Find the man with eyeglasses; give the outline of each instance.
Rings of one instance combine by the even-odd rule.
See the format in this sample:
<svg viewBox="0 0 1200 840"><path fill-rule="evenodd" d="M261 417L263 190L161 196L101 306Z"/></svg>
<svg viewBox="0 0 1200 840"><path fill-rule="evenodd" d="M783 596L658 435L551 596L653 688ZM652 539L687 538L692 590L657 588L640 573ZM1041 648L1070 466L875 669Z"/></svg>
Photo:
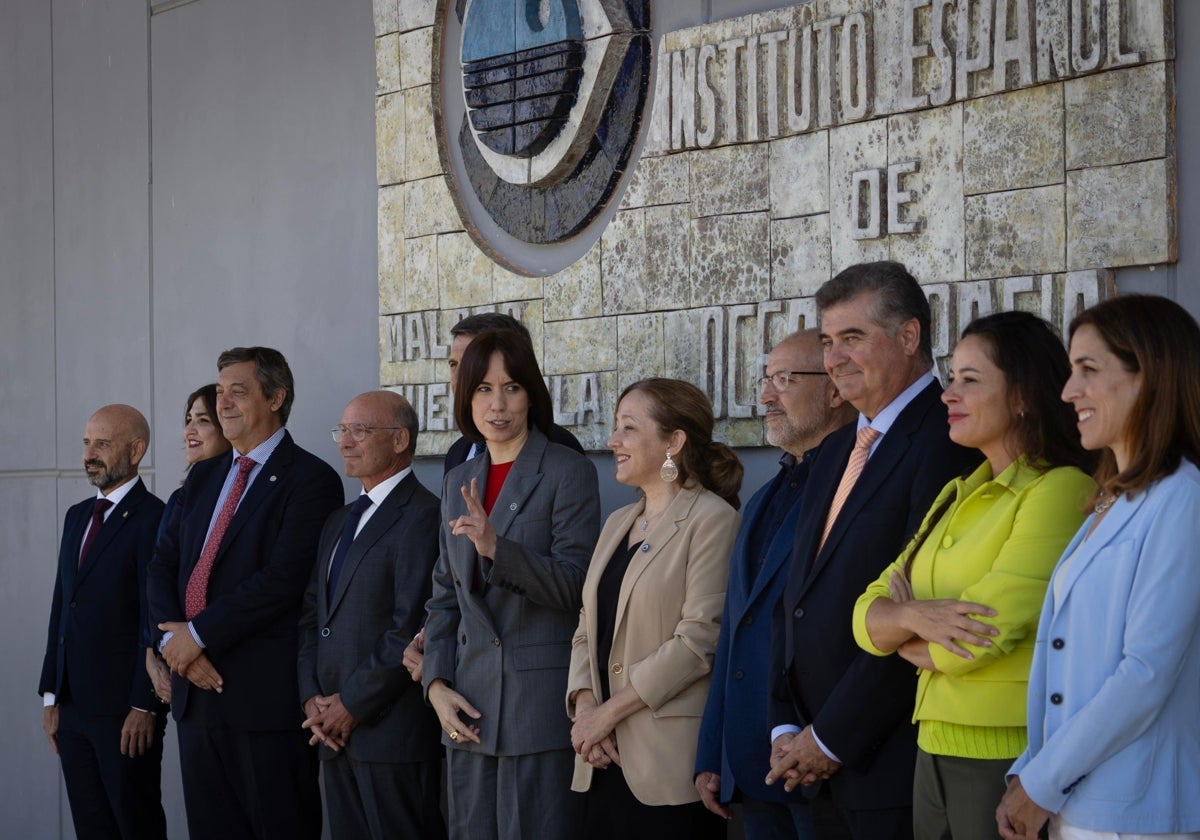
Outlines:
<svg viewBox="0 0 1200 840"><path fill-rule="evenodd" d="M172 710L176 721L190 840L264 840L268 838L320 838L321 814L317 757L303 728L296 673L298 624L303 594L313 569L322 522L344 502L341 481L329 465L296 445L285 427L294 398L293 377L284 355L268 347L228 349L218 357L217 410L232 452L196 464L187 475L178 504L159 541L148 574L148 593L156 643L172 672Z"/></svg>
<svg viewBox="0 0 1200 840"><path fill-rule="evenodd" d="M783 450L779 473L753 496L745 508L732 554L722 623L707 704L702 721L695 770L695 785L708 810L729 819L731 802L740 801L747 840L793 837L808 840L812 835L807 805L800 793L786 794L781 786L769 787L763 781L769 769L769 729L767 721L771 615L787 577L787 563L811 463L825 436L854 418L854 408L844 401L823 369L818 330L812 329L786 336L771 352L758 388L767 442Z"/></svg>
<svg viewBox="0 0 1200 840"><path fill-rule="evenodd" d="M362 492L354 503L334 512L325 523L300 622L299 685L311 742L319 745L330 831L335 838L446 837L439 803L441 749L437 719L402 664L404 650L422 625L438 550L439 500L419 482L411 467L419 429L417 415L404 396L382 389L356 396L331 432L343 459L345 475L362 481Z"/></svg>

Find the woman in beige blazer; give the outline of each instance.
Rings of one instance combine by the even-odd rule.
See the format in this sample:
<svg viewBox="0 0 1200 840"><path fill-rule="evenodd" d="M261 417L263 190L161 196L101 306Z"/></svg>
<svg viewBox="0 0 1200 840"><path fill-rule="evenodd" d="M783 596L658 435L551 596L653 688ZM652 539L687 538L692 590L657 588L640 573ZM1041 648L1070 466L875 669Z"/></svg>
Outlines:
<svg viewBox="0 0 1200 840"><path fill-rule="evenodd" d="M640 490L640 500L613 513L604 525L585 580L580 620L573 641L566 707L574 722L570 739L577 754L572 789L585 792L585 837L724 838L725 825L701 805L692 780L698 732L708 690L728 572L728 561L739 518L735 510L743 469L732 449L712 440L713 418L710 400L693 385L672 379L647 379L627 387L620 397L609 447L614 451L617 480Z"/></svg>

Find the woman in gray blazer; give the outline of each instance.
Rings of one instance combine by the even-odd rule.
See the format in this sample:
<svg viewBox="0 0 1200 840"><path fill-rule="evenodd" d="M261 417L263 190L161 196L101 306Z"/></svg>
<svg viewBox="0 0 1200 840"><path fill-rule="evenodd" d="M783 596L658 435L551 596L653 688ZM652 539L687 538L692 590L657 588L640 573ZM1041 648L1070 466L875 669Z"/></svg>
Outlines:
<svg viewBox="0 0 1200 840"><path fill-rule="evenodd" d="M580 803L568 792L573 762L569 721L562 706L582 585L599 529L599 496L595 469L583 455L546 439L552 415L550 398L528 340L513 331L490 331L475 337L459 364L455 418L464 436L487 444L485 452L448 472L443 486L440 548L426 624L423 678L427 698L439 716L446 751L450 838L567 838L577 835Z"/></svg>

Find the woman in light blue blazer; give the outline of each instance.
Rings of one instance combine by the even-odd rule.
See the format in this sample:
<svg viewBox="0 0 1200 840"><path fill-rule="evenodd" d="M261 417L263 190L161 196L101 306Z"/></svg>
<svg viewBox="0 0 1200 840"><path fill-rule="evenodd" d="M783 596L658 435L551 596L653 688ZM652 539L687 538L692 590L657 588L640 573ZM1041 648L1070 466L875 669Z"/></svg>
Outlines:
<svg viewBox="0 0 1200 840"><path fill-rule="evenodd" d="M1185 310L1163 297L1131 296L1106 301L1084 312L1070 324L1072 373L1062 397L1075 406L1083 447L1103 452L1090 514L1058 563L1043 607L1029 684L1028 747L1011 768L1009 788L996 813L1002 838L1035 838L1048 820L1051 840L1093 840L1117 838L1200 838L1200 584L1197 580L1196 546L1200 504L1200 328Z"/></svg>

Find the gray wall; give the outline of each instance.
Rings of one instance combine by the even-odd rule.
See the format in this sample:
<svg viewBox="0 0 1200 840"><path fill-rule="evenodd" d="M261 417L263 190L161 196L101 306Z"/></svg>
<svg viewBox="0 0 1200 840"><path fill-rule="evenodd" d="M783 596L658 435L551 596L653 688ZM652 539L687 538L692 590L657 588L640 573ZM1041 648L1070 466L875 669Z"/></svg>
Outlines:
<svg viewBox="0 0 1200 840"><path fill-rule="evenodd" d="M0 760L0 837L41 838L74 837L56 760L42 736L37 688L60 524L66 507L90 493L79 468L79 439L88 413L101 403L127 400L148 413L155 436L144 472L153 490L165 497L183 476L179 432L184 396L197 385L213 379L216 352L237 343L267 343L283 349L296 370L298 399L291 427L299 442L336 465L338 458L327 432L350 396L377 384L373 23L370 0L203 0L151 17L137 0L0 0L0 381L0 638L0 714L11 723ZM1189 230L1200 211L1199 102L1186 94L1200 79L1200 57L1184 48L1177 61L1180 231ZM1120 289L1164 292L1200 312L1200 239L1181 235L1178 266L1118 274ZM671 28L783 4L764 0L699 0L670 4L658 1L659 24ZM169 730L163 787L172 837L185 836L173 730ZM1177 3L1177 45L1200 39L1200 3ZM629 499L628 491L611 482L611 459L596 455L606 512ZM747 452L746 496L774 471L770 451ZM440 463L424 462L418 472L431 487L440 485Z"/></svg>
<svg viewBox="0 0 1200 840"><path fill-rule="evenodd" d="M262 343L281 348L295 368L298 398L290 427L302 445L336 463L336 450L327 433L349 397L378 383L378 353L375 231L373 18L370 0L204 0L150 17L143 1L0 0L0 394L0 633L7 641L0 656L0 709L11 724L0 763L0 837L37 838L74 837L57 762L41 732L37 688L61 521L67 507L93 491L81 479L79 442L88 413L105 402L130 402L150 418L154 441L142 471L152 489L164 498L182 477L181 424L184 398L195 386L215 379L215 354L233 344ZM173 728L168 730L163 792L172 837L186 837Z"/></svg>

